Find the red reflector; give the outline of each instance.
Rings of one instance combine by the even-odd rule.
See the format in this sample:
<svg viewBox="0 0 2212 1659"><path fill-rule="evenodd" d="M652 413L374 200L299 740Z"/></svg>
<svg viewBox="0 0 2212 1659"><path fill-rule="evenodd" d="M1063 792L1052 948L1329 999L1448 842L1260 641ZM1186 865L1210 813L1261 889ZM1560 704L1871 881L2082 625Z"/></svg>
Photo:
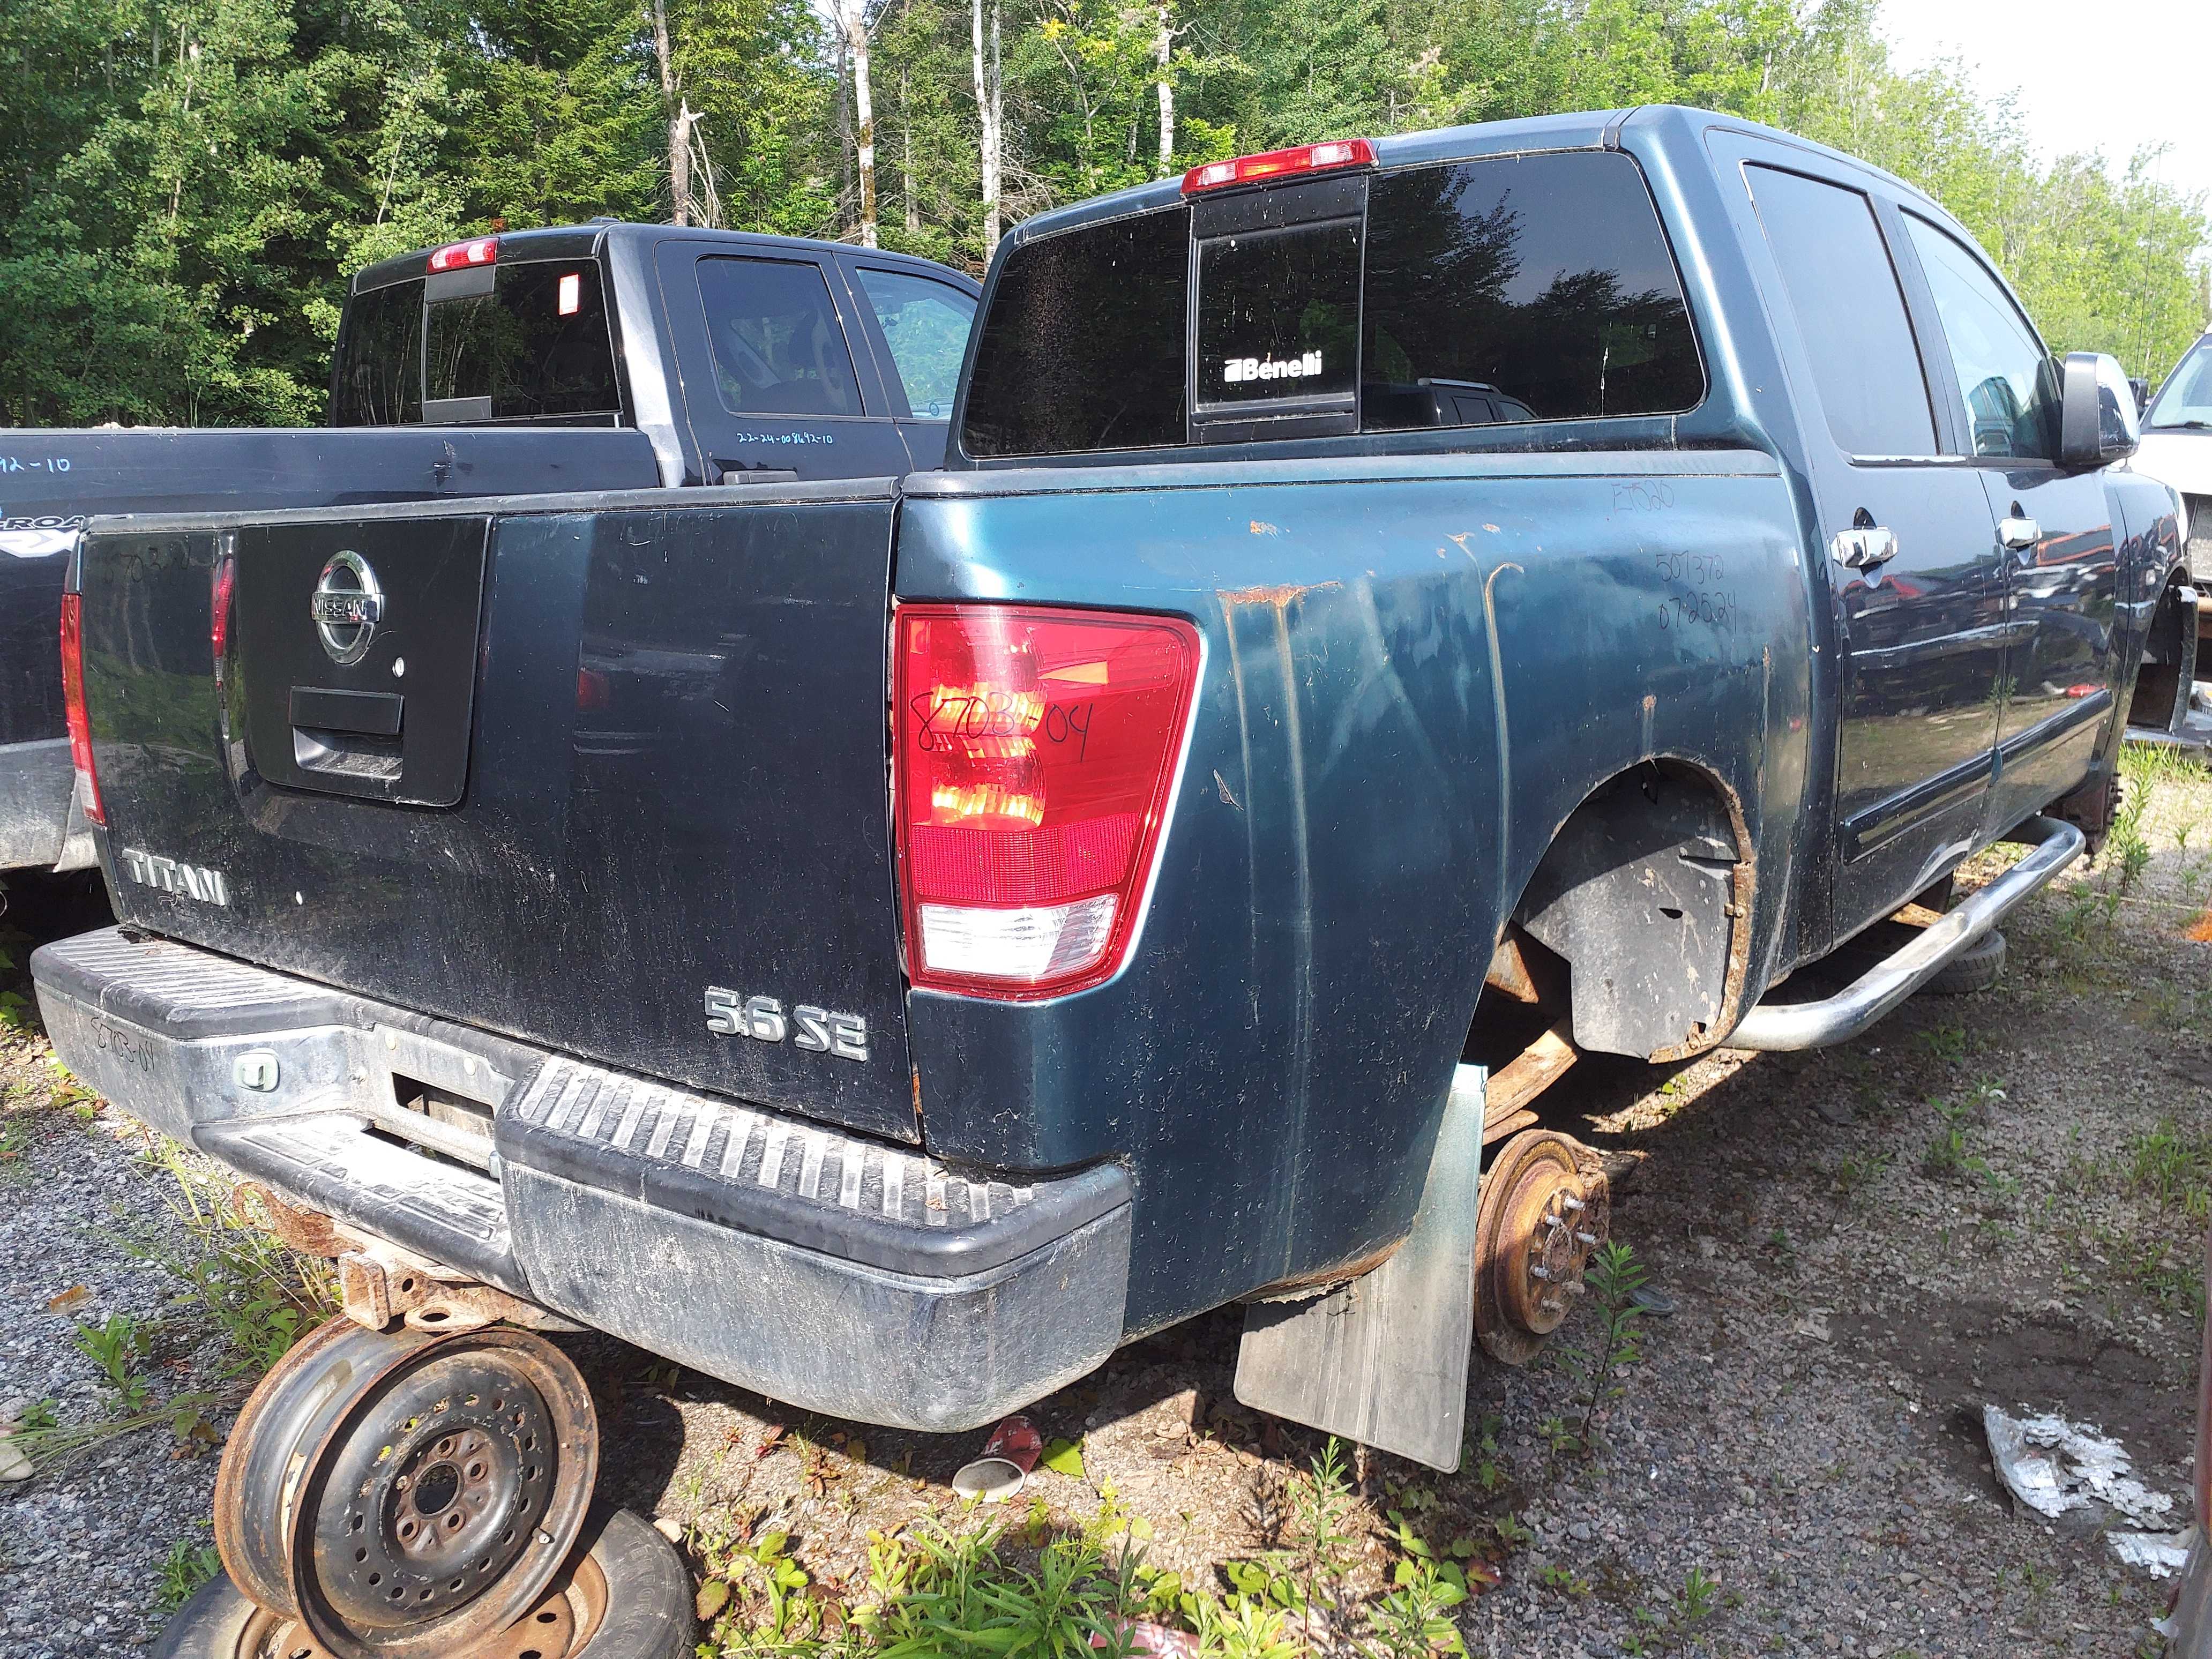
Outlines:
<svg viewBox="0 0 2212 1659"><path fill-rule="evenodd" d="M1306 173L1354 167L1372 167L1376 161L1371 143L1364 139L1335 141L1267 152L1191 167L1185 174L1182 191L1186 194L1267 180L1282 175Z"/></svg>
<svg viewBox="0 0 2212 1659"><path fill-rule="evenodd" d="M557 283L557 314L564 317L576 314L580 309L580 273L562 274Z"/></svg>
<svg viewBox="0 0 2212 1659"><path fill-rule="evenodd" d="M104 807L95 772L84 696L82 667L81 595L72 592L63 595L60 626L60 649L66 725L83 811L89 820L105 824Z"/></svg>
<svg viewBox="0 0 2212 1659"><path fill-rule="evenodd" d="M896 823L910 976L915 986L1020 1000L1066 994L1110 978L1125 957L1156 856L1169 796L1179 769L1200 653L1196 629L1182 620L1008 605L907 605L898 612L896 640Z"/></svg>
<svg viewBox="0 0 2212 1659"><path fill-rule="evenodd" d="M427 268L431 273L494 264L497 259L498 240L497 236L488 236L441 246L429 253Z"/></svg>

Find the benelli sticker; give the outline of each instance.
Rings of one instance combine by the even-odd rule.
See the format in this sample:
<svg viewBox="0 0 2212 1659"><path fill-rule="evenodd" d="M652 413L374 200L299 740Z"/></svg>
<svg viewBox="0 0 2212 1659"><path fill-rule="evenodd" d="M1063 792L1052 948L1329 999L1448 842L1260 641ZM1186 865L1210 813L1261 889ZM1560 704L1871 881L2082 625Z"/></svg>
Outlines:
<svg viewBox="0 0 2212 1659"><path fill-rule="evenodd" d="M83 515L39 515L0 517L0 553L23 559L41 558L67 554L73 550L87 520Z"/></svg>
<svg viewBox="0 0 2212 1659"><path fill-rule="evenodd" d="M1226 359L1224 367L1225 382L1231 383L1304 378L1321 374L1322 368L1322 354L1316 349L1289 359L1248 357Z"/></svg>

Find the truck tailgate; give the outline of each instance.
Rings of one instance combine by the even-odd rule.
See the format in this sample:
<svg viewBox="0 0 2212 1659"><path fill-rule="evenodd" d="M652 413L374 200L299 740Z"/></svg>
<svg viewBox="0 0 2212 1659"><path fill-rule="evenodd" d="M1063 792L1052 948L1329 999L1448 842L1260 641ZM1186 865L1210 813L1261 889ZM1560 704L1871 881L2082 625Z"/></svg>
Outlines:
<svg viewBox="0 0 2212 1659"><path fill-rule="evenodd" d="M86 701L110 832L111 879L126 923L458 1021L877 1134L915 1140L885 789L885 639L894 487L882 480L410 507L93 525L82 574Z"/></svg>

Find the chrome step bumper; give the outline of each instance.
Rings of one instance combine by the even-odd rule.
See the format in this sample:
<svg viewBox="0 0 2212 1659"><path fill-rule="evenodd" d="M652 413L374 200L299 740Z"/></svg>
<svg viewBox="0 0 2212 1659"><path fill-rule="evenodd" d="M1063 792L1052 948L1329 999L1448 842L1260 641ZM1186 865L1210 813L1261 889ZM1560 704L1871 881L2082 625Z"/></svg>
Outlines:
<svg viewBox="0 0 2212 1659"><path fill-rule="evenodd" d="M49 1034L64 1064L120 1108L302 1205L694 1369L823 1414L935 1432L982 1425L1073 1380L1102 1362L1121 1340L1132 1222L1130 1176L1111 1162L1046 1176L946 1168L918 1147L890 1146L424 1016L192 947L109 929L41 946L31 963ZM393 1103L399 1077L489 1109L491 1133L476 1167L428 1154L436 1125L413 1128Z"/></svg>
<svg viewBox="0 0 2212 1659"><path fill-rule="evenodd" d="M1945 965L1985 935L2006 914L2047 883L2083 852L2086 838L2078 826L2037 816L2024 822L2007 839L2033 842L2033 849L2025 858L1842 991L1821 1000L1794 1004L1762 1003L1750 1010L1721 1046L1764 1051L1802 1050L1843 1042L1861 1033L1897 1006Z"/></svg>

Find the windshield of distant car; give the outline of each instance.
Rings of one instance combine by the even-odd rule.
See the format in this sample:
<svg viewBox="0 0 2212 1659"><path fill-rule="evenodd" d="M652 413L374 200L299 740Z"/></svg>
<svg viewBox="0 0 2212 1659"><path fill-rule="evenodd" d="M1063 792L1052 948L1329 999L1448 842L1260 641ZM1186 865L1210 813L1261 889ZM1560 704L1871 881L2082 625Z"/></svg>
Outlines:
<svg viewBox="0 0 2212 1659"><path fill-rule="evenodd" d="M2206 337L2190 352L2170 376L2149 410L2145 425L2149 429L2197 428L2212 429L2212 336Z"/></svg>

